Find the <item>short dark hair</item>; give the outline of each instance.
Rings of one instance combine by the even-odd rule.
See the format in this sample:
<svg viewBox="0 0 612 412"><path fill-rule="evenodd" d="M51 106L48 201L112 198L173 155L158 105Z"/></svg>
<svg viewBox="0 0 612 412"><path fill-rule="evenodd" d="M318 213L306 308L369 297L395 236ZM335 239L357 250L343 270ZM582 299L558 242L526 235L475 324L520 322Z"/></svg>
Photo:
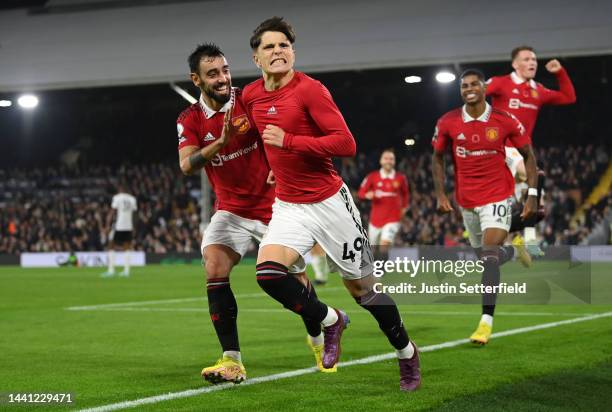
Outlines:
<svg viewBox="0 0 612 412"><path fill-rule="evenodd" d="M199 65L202 58L207 57L220 57L225 56L220 48L220 47L213 43L205 43L197 46L195 50L190 54L187 60L190 68L191 73L199 73Z"/></svg>
<svg viewBox="0 0 612 412"><path fill-rule="evenodd" d="M526 45L523 45L516 47L512 50L511 55L512 62L514 60L521 51L530 51L535 53L535 51L533 47Z"/></svg>
<svg viewBox="0 0 612 412"><path fill-rule="evenodd" d="M474 68L469 68L471 69L467 69L460 75L460 79L463 80L466 76L473 75L477 76L479 80L483 82L483 83L486 81L485 76L483 72L479 70Z"/></svg>
<svg viewBox="0 0 612 412"><path fill-rule="evenodd" d="M386 148L382 150L381 155L387 152L391 153L395 155L395 153L394 148Z"/></svg>
<svg viewBox="0 0 612 412"><path fill-rule="evenodd" d="M259 24L257 28L253 32L253 34L250 39L250 45L253 51L259 47L263 33L269 31L280 32L284 34L292 45L295 41L296 37L293 29L290 24L284 21L283 17L274 16L266 20Z"/></svg>

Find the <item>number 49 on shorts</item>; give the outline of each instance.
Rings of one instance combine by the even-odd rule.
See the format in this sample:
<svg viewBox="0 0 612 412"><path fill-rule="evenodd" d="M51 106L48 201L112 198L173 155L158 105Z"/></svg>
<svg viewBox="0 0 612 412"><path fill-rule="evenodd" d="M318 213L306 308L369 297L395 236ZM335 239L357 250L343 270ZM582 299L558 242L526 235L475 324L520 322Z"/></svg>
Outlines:
<svg viewBox="0 0 612 412"><path fill-rule="evenodd" d="M355 257L356 253L354 252L356 251L361 252L363 248L363 238L360 237L356 237L352 243L352 247L355 251L349 249L349 242L345 242L343 245L343 252L342 259L345 260L351 259L351 262L355 262Z"/></svg>

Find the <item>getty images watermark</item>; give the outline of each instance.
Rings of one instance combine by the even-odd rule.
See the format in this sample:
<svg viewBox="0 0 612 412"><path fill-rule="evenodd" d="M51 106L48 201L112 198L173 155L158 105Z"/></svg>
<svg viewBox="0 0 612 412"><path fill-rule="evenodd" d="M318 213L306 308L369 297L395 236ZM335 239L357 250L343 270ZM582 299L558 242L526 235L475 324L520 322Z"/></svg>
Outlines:
<svg viewBox="0 0 612 412"><path fill-rule="evenodd" d="M423 258L415 260L404 257L398 257L393 260L379 260L373 262L373 275L377 278L381 278L388 273L406 276L412 279L429 274L437 275L434 280L426 279L416 283L408 282L402 282L394 284L385 284L381 282L374 283L374 289L375 293L404 294L426 294L433 295L466 294L470 295L486 293L505 294L527 294L527 282L510 284L502 282L496 285L488 285L480 283L459 282L458 284L448 281L440 283L434 282L442 277L451 275L457 278L462 278L468 275L475 274L482 275L485 266L481 260L430 260Z"/></svg>
<svg viewBox="0 0 612 412"><path fill-rule="evenodd" d="M369 266L369 272L373 274L373 288L376 293L387 293L399 304L472 304L481 303L483 294L495 294L500 303L521 305L530 304L590 304L604 301L609 278L603 275L608 272L606 268L591 264L590 254L577 255L572 247L549 247L545 249L545 255L533 260L531 267L523 267L520 262L514 259L504 262L500 267L500 278L496 281L490 279L490 275L485 273L485 264L476 254L474 250L466 247L421 246L413 248L405 248L391 249L388 260L372 260Z"/></svg>

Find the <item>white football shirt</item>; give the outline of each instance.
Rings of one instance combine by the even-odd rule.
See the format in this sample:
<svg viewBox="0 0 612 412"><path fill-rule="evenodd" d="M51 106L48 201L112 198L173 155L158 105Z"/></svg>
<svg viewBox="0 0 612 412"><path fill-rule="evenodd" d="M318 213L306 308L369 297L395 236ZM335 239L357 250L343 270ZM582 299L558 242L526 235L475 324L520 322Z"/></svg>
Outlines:
<svg viewBox="0 0 612 412"><path fill-rule="evenodd" d="M133 218L132 216L133 212L137 210L137 203L135 197L126 193L118 193L112 197L112 208L117 210L117 216L115 224L115 230L120 231L129 231L133 230Z"/></svg>

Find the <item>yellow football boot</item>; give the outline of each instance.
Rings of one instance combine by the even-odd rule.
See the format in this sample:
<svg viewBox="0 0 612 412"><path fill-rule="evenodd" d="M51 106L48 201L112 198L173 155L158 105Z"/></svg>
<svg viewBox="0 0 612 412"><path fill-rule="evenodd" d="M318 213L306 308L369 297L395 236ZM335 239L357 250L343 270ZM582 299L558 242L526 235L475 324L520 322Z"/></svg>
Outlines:
<svg viewBox="0 0 612 412"><path fill-rule="evenodd" d="M323 367L322 360L324 344L318 345L313 345L308 335L306 339L308 345L313 352L316 361L316 365L321 372L326 373L332 373L337 372L337 366L335 365L331 368L328 369Z"/></svg>
<svg viewBox="0 0 612 412"><path fill-rule="evenodd" d="M203 369L201 375L203 379L213 384L217 384L227 382L238 384L242 382L246 379L246 371L242 363L230 357L224 356L223 358L218 360L215 365Z"/></svg>
<svg viewBox="0 0 612 412"><path fill-rule="evenodd" d="M470 341L476 344L483 345L487 344L489 340L492 333L492 326L491 326L485 322L481 321L478 326L476 330L470 337Z"/></svg>
<svg viewBox="0 0 612 412"><path fill-rule="evenodd" d="M525 246L524 238L518 234L512 241L512 245L514 246L517 253L517 257L523 266L527 268L531 267L532 263L532 258Z"/></svg>

